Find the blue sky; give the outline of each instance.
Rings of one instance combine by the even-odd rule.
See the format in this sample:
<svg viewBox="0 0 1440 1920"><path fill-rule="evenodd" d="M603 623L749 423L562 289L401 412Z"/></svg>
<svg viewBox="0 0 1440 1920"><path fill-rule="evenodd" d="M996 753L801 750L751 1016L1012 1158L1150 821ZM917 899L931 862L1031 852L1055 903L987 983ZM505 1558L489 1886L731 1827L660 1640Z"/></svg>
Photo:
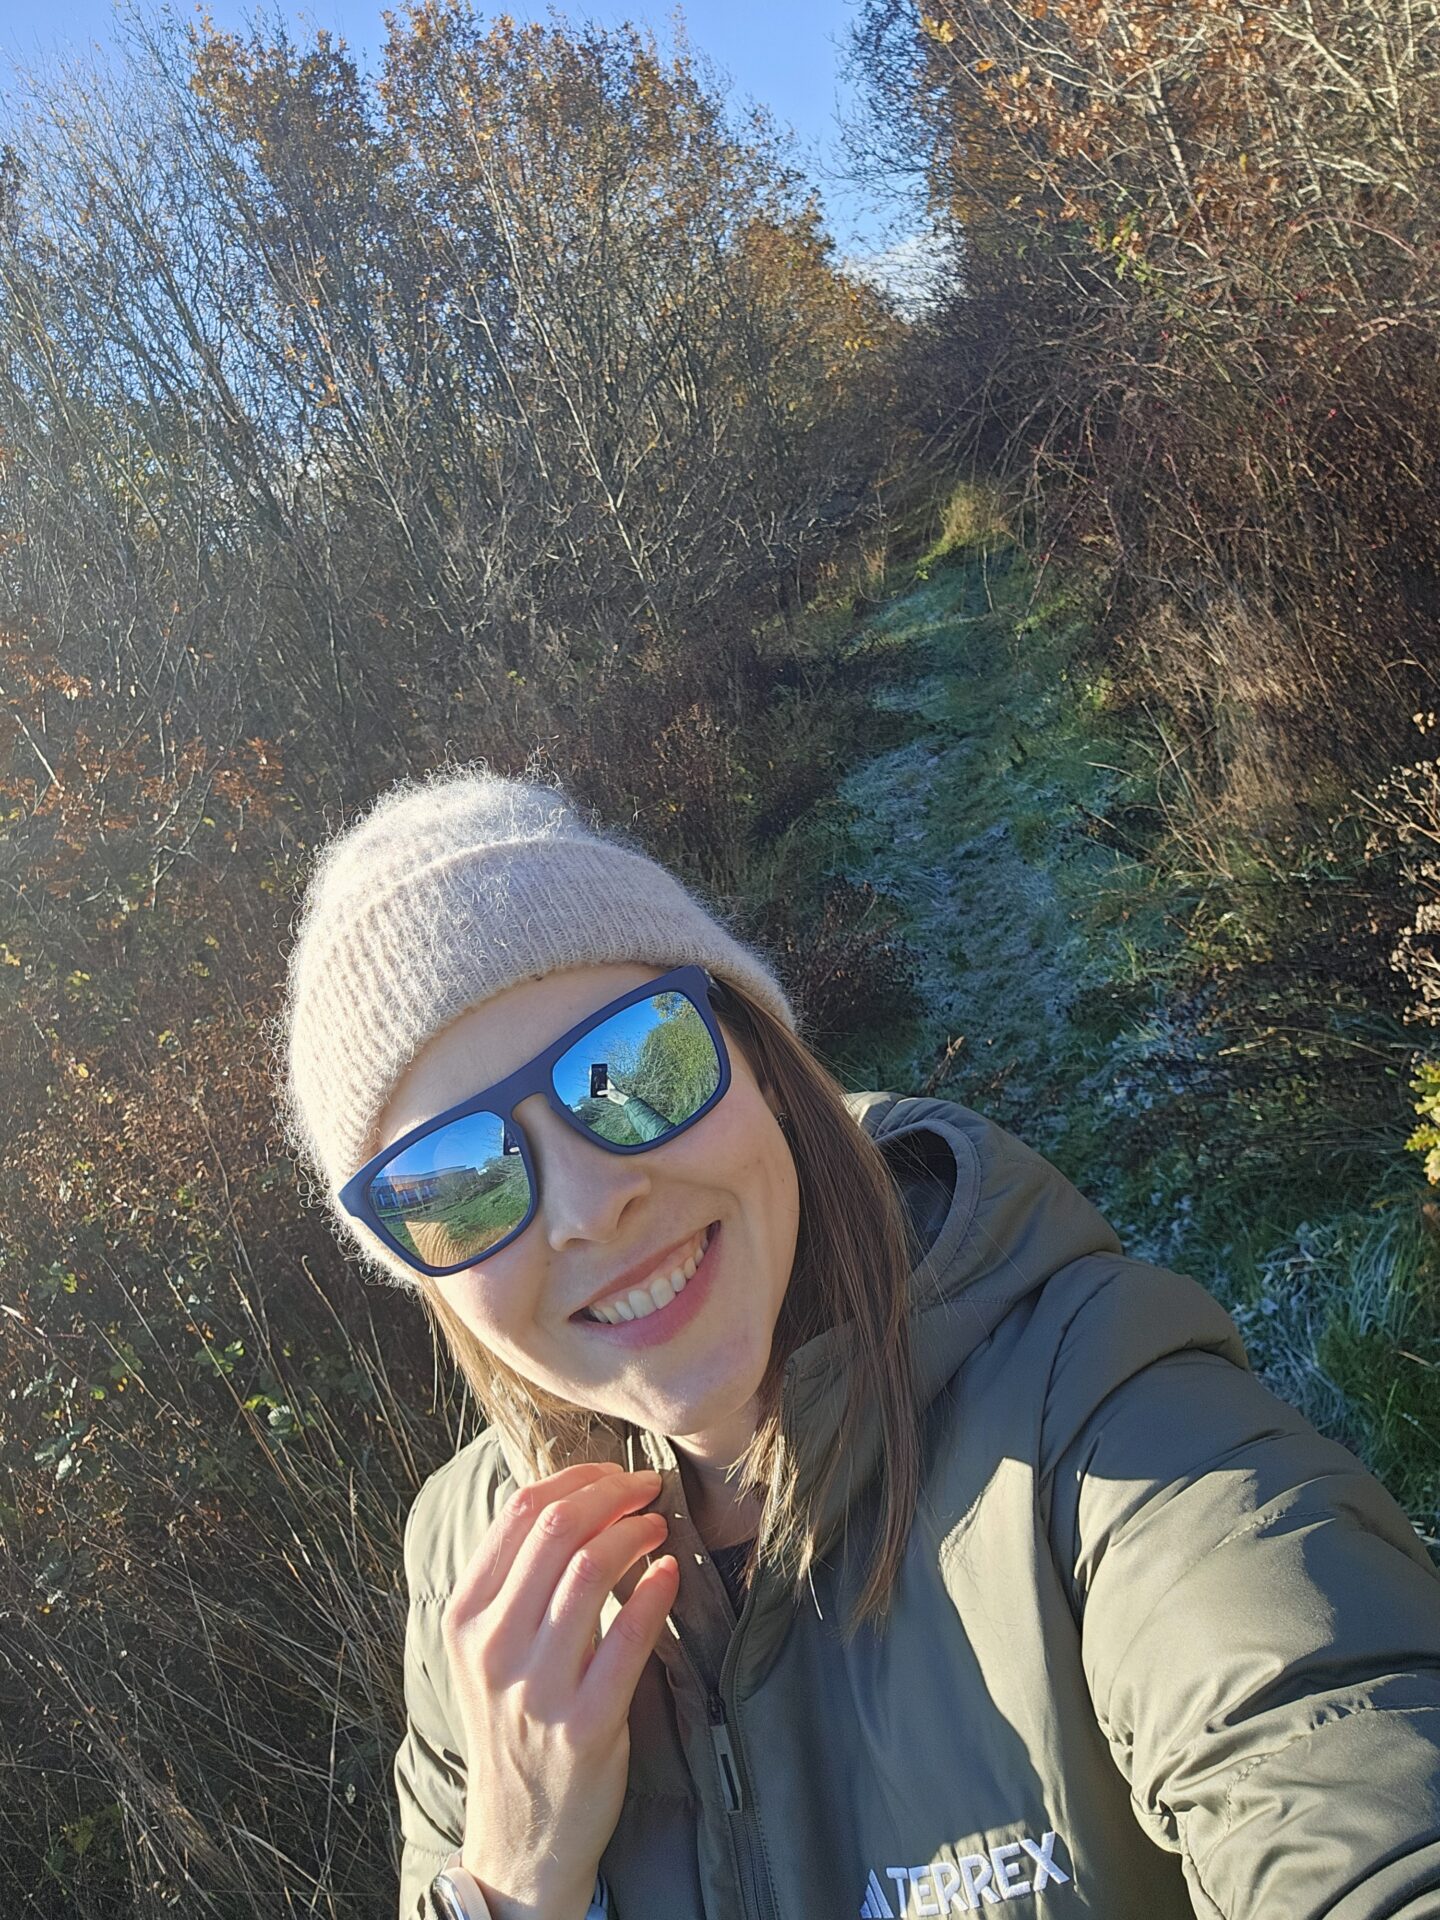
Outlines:
<svg viewBox="0 0 1440 1920"><path fill-rule="evenodd" d="M861 191L832 177L845 163L839 140L837 112L854 113L855 101L840 73L856 0L693 0L681 9L692 46L728 74L735 105L752 99L767 106L780 124L792 127L799 141L794 159L819 191L841 256L872 255L901 242L906 221L893 207L875 207ZM7 91L16 84L10 70L99 41L103 46L115 40L114 0L11 0L0 20L0 73ZM356 55L376 57L385 39L381 0L281 0L285 17L297 26L325 27L342 34ZM590 18L605 27L627 19L652 28L662 48L672 46L670 0L644 0L630 6L593 3L559 7L566 19ZM211 12L222 27L238 27L253 10L250 0L211 0ZM518 0L517 4L475 7L486 19L505 12L520 20L549 18L544 5ZM171 0L180 13L194 12L193 0Z"/></svg>

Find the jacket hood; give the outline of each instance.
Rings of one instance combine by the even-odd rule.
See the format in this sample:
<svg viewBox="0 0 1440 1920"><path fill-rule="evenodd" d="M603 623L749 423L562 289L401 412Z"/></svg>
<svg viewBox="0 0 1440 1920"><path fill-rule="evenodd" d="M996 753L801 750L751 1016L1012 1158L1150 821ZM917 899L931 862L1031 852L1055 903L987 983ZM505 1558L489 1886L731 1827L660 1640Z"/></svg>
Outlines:
<svg viewBox="0 0 1440 1920"><path fill-rule="evenodd" d="M909 1276L914 1376L919 1410L925 1410L1010 1309L1069 1263L1095 1253L1119 1254L1121 1244L1096 1208L1047 1161L992 1121L956 1102L865 1091L845 1096L850 1112L886 1155L924 1253ZM842 1459L818 1519L817 1552L822 1554L843 1526L846 1512L880 1467L882 1426L879 1408L865 1407L838 1441L847 1399L850 1363L848 1324L811 1339L792 1354L785 1368L780 1417L793 1447L799 1492L814 1484L838 1443ZM663 1471L679 1466L666 1436L602 1426L586 1456L635 1466L635 1443ZM503 1432L498 1436L510 1473L518 1484L533 1477Z"/></svg>
<svg viewBox="0 0 1440 1920"><path fill-rule="evenodd" d="M958 1103L874 1091L847 1095L847 1106L885 1154L925 1252L908 1278L916 1402L922 1414L1011 1309L1071 1262L1096 1254L1120 1254L1120 1242L1097 1209L1053 1166L997 1124ZM848 1386L847 1329L832 1329L799 1348L787 1364L784 1400L802 1486L813 1483L830 1452L840 1443L843 1459L818 1520L817 1550L822 1553L843 1526L845 1513L880 1466L881 1410L867 1406L839 1439Z"/></svg>

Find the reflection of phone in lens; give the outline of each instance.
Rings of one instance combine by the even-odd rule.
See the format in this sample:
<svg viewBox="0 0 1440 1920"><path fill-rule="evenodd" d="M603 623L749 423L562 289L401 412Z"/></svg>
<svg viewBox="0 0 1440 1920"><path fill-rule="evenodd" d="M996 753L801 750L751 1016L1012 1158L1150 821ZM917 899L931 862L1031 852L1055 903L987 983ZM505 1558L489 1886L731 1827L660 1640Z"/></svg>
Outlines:
<svg viewBox="0 0 1440 1920"><path fill-rule="evenodd" d="M590 1070L590 1094L592 1098L601 1097L608 1089L608 1071L606 1063L592 1063Z"/></svg>

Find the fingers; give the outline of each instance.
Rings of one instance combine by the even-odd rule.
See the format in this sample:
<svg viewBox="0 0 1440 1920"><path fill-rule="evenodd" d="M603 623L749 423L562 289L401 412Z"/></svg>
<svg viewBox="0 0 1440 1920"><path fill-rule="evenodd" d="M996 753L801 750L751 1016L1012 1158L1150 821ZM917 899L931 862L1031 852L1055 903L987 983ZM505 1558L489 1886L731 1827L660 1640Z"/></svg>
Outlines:
<svg viewBox="0 0 1440 1920"><path fill-rule="evenodd" d="M680 1578L678 1560L669 1553L654 1561L641 1577L591 1657L577 1693L577 1706L606 1723L625 1720L641 1675L677 1596Z"/></svg>
<svg viewBox="0 0 1440 1920"><path fill-rule="evenodd" d="M624 1472L597 1478L543 1506L516 1550L509 1572L497 1594L497 1604L504 1617L503 1639L527 1643L535 1638L545 1618L557 1586L577 1552L615 1522L650 1503L659 1491L660 1477L653 1472L631 1474Z"/></svg>
<svg viewBox="0 0 1440 1920"><path fill-rule="evenodd" d="M611 1463L579 1463L516 1491L505 1503L475 1555L457 1579L447 1612L458 1620L468 1618L492 1603L508 1575L518 1551L543 1507L606 1476L623 1471Z"/></svg>
<svg viewBox="0 0 1440 1920"><path fill-rule="evenodd" d="M656 1552L669 1532L664 1514L649 1511L624 1516L594 1535L574 1552L554 1591L542 1625L543 1657L577 1682L591 1660L606 1598L628 1569L642 1556Z"/></svg>
<svg viewBox="0 0 1440 1920"><path fill-rule="evenodd" d="M665 1516L641 1511L659 1492L659 1474L629 1474L608 1463L584 1463L517 1491L505 1505L455 1587L442 1627L463 1723L473 1792L466 1814L467 1860L494 1860L507 1885L521 1889L528 1911L561 1912L594 1869L622 1811L629 1758L628 1713L639 1678L679 1587L679 1566L669 1555L643 1573L597 1649L592 1646L606 1595L667 1533Z"/></svg>

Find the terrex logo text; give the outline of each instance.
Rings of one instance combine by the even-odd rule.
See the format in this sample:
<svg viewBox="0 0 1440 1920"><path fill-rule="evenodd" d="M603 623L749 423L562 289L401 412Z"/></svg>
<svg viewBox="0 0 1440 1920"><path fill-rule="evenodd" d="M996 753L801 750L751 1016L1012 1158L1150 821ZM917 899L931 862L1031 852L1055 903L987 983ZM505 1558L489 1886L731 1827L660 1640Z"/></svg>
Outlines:
<svg viewBox="0 0 1440 1920"><path fill-rule="evenodd" d="M984 1904L996 1904L1040 1892L1047 1886L1067 1884L1069 1876L1052 1857L1058 1834L1049 1830L1037 1841L1027 1837L990 1848L987 1853L961 1856L954 1863L944 1860L916 1866L887 1866L878 1873L871 1869L859 1913L861 1920L938 1920L942 1916L972 1912Z"/></svg>

